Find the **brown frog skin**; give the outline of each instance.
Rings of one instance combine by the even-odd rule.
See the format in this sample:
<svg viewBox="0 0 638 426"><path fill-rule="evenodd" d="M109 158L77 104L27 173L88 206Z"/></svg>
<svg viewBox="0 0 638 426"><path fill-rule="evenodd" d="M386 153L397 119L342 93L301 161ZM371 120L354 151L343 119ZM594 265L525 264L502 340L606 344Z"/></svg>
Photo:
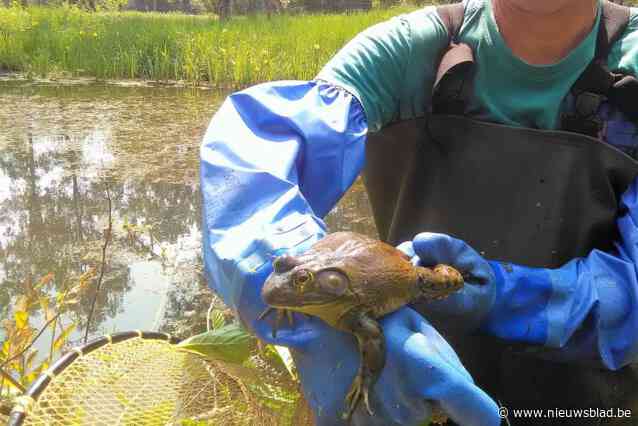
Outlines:
<svg viewBox="0 0 638 426"><path fill-rule="evenodd" d="M262 288L262 298L270 307L262 316L274 309L279 309L273 335L284 312L291 318L290 311L316 316L337 329L351 333L357 338L361 360L360 368L346 397L346 410L343 416L348 421L362 398L369 413L373 415L369 402L369 393L385 365L385 340L382 329L376 319L420 298L433 299L443 298L463 286L463 277L455 268L440 264L431 269L413 265L407 255L390 245L357 233L347 232L336 232L315 243L308 251L296 257L285 255L276 258L273 262L274 269Z"/></svg>

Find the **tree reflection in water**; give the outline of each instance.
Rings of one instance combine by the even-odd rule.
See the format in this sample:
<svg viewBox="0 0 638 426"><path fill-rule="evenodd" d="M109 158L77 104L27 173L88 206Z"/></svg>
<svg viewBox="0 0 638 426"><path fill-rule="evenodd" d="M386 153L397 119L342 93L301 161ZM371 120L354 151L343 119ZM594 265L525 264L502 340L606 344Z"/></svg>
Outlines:
<svg viewBox="0 0 638 426"><path fill-rule="evenodd" d="M103 232L107 224L105 185L109 186L113 200L114 238L108 252L106 273L91 327L91 334L102 334L125 324L148 324L149 312L139 309L140 300L126 299L141 281L164 280L171 291L156 300L167 301L163 328L178 331L173 323L183 317L194 324L201 324L201 316L211 298L203 297L205 282L201 279L200 232L200 195L198 189L198 147L209 120L225 94L206 90L113 85L55 85L0 80L0 103L13 107L0 109L0 318L6 318L25 281L33 281L49 272L53 272L55 286L59 288L92 267L99 267ZM326 219L331 230L352 230L376 235L362 184L358 182ZM131 244L124 223L151 226L156 254L163 249L171 255L162 262L162 268L149 266L149 253ZM94 294L87 292L72 313L82 326L75 333L81 336ZM185 333L202 331L187 327ZM188 319L193 311L199 319ZM163 269L162 277L152 271ZM160 263L155 256L150 263ZM45 345L36 347L46 352Z"/></svg>
<svg viewBox="0 0 638 426"><path fill-rule="evenodd" d="M180 241L199 234L200 200L196 183L198 146L206 125L221 97L208 91L106 86L55 86L13 82L0 82L0 98L3 104L14 106L0 111L0 318L8 318L13 300L24 291L23 282L32 282L50 271L54 274L54 285L58 289L92 267L99 267L101 241L107 218L105 187L108 183L113 195L114 241L109 250L106 272L91 328L92 335L104 332L101 325L120 316L137 314L134 306L125 306L127 295L137 278L131 276L132 264L146 262L147 254L130 246L122 227L123 222L152 225L155 246L170 249ZM91 290L83 295L73 314L83 326L94 295Z"/></svg>

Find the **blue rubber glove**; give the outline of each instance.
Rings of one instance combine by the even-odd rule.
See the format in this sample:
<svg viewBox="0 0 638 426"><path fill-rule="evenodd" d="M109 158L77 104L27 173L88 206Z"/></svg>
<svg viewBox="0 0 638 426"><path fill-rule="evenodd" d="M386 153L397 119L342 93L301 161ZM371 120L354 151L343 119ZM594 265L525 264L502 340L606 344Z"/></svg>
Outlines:
<svg viewBox="0 0 638 426"><path fill-rule="evenodd" d="M485 260L464 242L446 235L427 233L417 235L412 242L404 243L398 247L411 257L414 264L432 265L444 262L456 267L469 277L464 288L446 299L420 305L419 310L436 319L435 324L464 324L468 330L477 330L506 340L541 345L548 349L540 352L542 356L566 361L577 360L600 362L609 369L615 370L638 360L638 181L634 181L622 196L621 206L625 213L618 218L617 223L621 238L610 253L594 250L587 257L575 259L556 269L534 268Z"/></svg>
<svg viewBox="0 0 638 426"><path fill-rule="evenodd" d="M436 324L454 332L465 331L474 331L482 324L495 303L497 289L494 271L488 262L483 259L478 253L463 241L444 234L430 233L420 233L411 241L407 241L396 247L410 257L412 262L416 266L433 266L437 264L449 264L462 272L465 280L465 285L460 291L453 293L444 299L434 301L417 303L419 310L427 312L427 316Z"/></svg>
<svg viewBox="0 0 638 426"><path fill-rule="evenodd" d="M498 407L487 394L477 387L453 350L434 328L419 314L410 308L404 307L380 320L385 335L387 351L386 365L370 396L371 407L376 416L370 417L361 403L353 415L352 425L418 425L430 417L432 402L436 402L450 418L460 425L499 425ZM293 353L296 365L301 374L306 397L317 415L318 425L338 425L343 424L338 418L345 408L343 398L348 391L359 365L359 357L355 339L351 335L331 329L319 320L314 320L321 337L310 340Z"/></svg>
<svg viewBox="0 0 638 426"><path fill-rule="evenodd" d="M303 252L327 233L321 217L327 213L352 183L363 166L366 123L361 106L351 95L328 84L315 82L276 82L256 86L230 96L215 115L204 138L201 150L201 185L203 196L203 244L205 271L209 283L235 312L245 326L264 341L291 347L299 371L303 389L316 415L318 425L339 425L345 397L358 368L359 356L354 337L331 328L318 319L296 315L294 324L279 327L276 339L272 336L273 316L258 319L266 307L261 298L261 287L272 269L272 258L283 253L297 254ZM476 387L450 347L423 318L407 307L382 321L387 343L387 365L374 388L371 403L376 415L371 418L361 409L354 413L353 424L372 425L418 424L430 415L430 400L437 401L462 425L498 425L497 407L486 394Z"/></svg>
<svg viewBox="0 0 638 426"><path fill-rule="evenodd" d="M418 425L431 416L432 402L436 403L458 424L466 426L499 425L498 406L484 391L477 387L451 347L423 317L409 307L404 307L380 320L386 340L386 365L370 396L371 407L376 416L370 417L361 403L353 415L351 424L364 426ZM271 264L264 264L259 269L245 275L247 282L238 308L243 317L255 318L251 323L252 330L265 342L289 347L300 375L304 393L315 414L317 426L330 426L347 425L340 418L346 407L344 401L360 362L357 343L353 335L336 330L315 317L293 314L294 321L292 326L285 321L279 325L275 339L272 332L275 321L274 314L261 320L256 319L265 308L260 296L260 287L272 270ZM315 239L310 239L288 251L298 255ZM294 241L294 230L290 236Z"/></svg>

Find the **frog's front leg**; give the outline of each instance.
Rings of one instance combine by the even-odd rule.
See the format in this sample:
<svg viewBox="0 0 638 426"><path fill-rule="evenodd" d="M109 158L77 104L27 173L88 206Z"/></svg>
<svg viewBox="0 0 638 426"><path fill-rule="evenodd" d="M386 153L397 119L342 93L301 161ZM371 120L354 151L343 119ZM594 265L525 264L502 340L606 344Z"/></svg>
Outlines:
<svg viewBox="0 0 638 426"><path fill-rule="evenodd" d="M272 337L275 338L283 317L286 317L290 326L294 326L294 320L292 315L292 311L287 309L279 309L271 307L267 307L260 315L257 320L261 320L274 311L276 312L276 316L275 323L272 328Z"/></svg>
<svg viewBox="0 0 638 426"><path fill-rule="evenodd" d="M346 397L346 410L343 415L344 420L349 420L362 398L369 414L373 415L369 400L369 394L380 375L385 363L385 340L381 326L367 311L353 309L342 317L338 327L355 335L357 339L361 358L359 370Z"/></svg>

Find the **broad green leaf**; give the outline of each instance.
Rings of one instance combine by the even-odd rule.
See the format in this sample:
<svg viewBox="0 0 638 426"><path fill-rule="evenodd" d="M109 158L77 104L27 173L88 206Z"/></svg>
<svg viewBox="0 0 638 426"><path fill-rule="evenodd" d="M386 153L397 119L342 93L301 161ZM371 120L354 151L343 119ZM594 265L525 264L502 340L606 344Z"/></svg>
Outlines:
<svg viewBox="0 0 638 426"><path fill-rule="evenodd" d="M14 315L16 323L16 328L18 329L22 329L26 327L28 323L28 320L29 316L28 312L21 310L17 311L16 311Z"/></svg>
<svg viewBox="0 0 638 426"><path fill-rule="evenodd" d="M245 384L247 384L250 382L260 382L260 377L258 373L254 367L246 366L245 364L233 363L221 361L216 361L216 368L228 375L240 380Z"/></svg>
<svg viewBox="0 0 638 426"><path fill-rule="evenodd" d="M225 322L224 316L221 310L213 310L211 313L210 318L211 328L214 330L218 329L224 326Z"/></svg>
<svg viewBox="0 0 638 426"><path fill-rule="evenodd" d="M251 348L251 342L255 339L237 324L230 324L217 329L190 337L177 345L177 349L197 354L210 360L241 364L249 357Z"/></svg>

